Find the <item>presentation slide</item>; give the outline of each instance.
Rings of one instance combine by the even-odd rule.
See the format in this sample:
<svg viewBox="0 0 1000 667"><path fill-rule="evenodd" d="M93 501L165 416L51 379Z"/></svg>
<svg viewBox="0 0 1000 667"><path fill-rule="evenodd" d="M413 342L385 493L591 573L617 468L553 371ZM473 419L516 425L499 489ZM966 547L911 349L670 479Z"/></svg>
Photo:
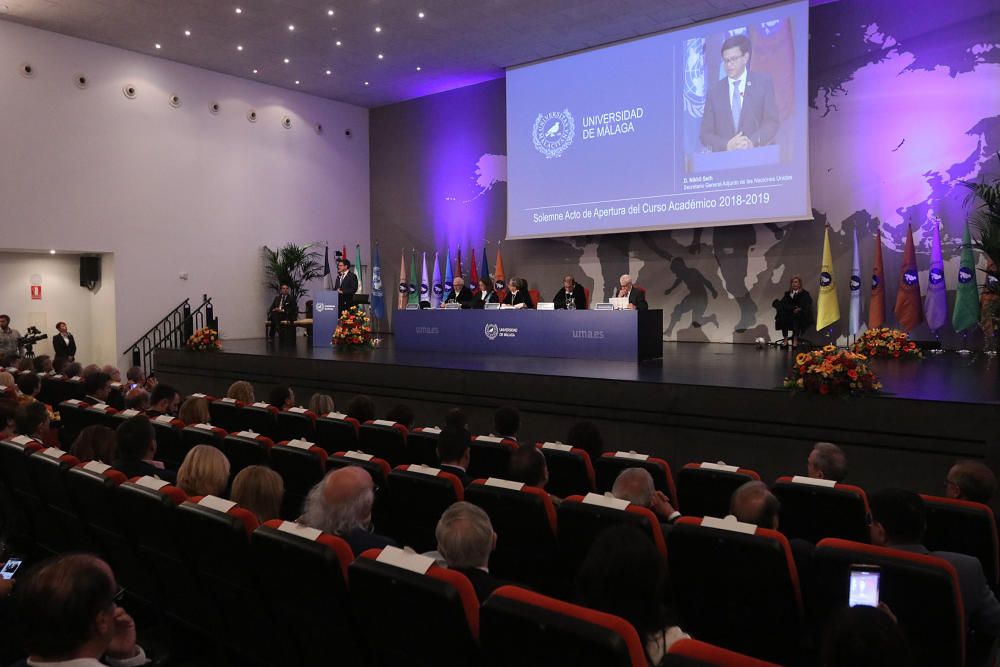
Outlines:
<svg viewBox="0 0 1000 667"><path fill-rule="evenodd" d="M683 228L812 218L808 182L807 92L808 4L801 0L507 70L508 239L529 238Z"/></svg>

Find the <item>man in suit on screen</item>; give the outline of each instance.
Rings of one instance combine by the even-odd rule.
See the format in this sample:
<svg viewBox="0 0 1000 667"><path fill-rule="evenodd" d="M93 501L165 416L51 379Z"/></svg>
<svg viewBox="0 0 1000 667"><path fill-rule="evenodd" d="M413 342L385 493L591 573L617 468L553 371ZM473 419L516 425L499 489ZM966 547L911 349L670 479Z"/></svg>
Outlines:
<svg viewBox="0 0 1000 667"><path fill-rule="evenodd" d="M722 45L722 56L726 77L712 84L706 97L700 133L701 143L715 151L741 150L772 144L779 128L779 117L773 81L767 73L748 70L752 52L751 40L745 35L739 34L728 37Z"/></svg>

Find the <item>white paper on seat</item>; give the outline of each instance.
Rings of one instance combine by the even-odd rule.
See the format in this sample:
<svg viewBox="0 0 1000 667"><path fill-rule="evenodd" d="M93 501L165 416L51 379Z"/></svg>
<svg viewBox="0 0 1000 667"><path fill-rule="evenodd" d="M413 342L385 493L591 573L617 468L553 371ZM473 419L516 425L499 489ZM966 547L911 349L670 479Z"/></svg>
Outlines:
<svg viewBox="0 0 1000 667"><path fill-rule="evenodd" d="M287 412L297 414L305 414L307 411L307 409L300 407L292 407L287 410Z"/></svg>
<svg viewBox="0 0 1000 667"><path fill-rule="evenodd" d="M553 302L540 302L536 304L536 310L543 310L550 311L555 310L555 306Z"/></svg>
<svg viewBox="0 0 1000 667"><path fill-rule="evenodd" d="M101 411L105 411L110 407L106 404L104 403L101 403L91 406L91 409Z"/></svg>
<svg viewBox="0 0 1000 667"><path fill-rule="evenodd" d="M546 449L560 451L568 452L572 450L572 446L557 442L546 442L542 444L542 449Z"/></svg>
<svg viewBox="0 0 1000 667"><path fill-rule="evenodd" d="M412 464L408 466L408 471L412 472L436 477L440 470L440 469L432 467L416 464Z"/></svg>
<svg viewBox="0 0 1000 667"><path fill-rule="evenodd" d="M236 434L237 436L252 439L257 439L258 434L252 431L248 430L243 430L245 431L240 431Z"/></svg>
<svg viewBox="0 0 1000 667"><path fill-rule="evenodd" d="M25 435L19 435L9 439L9 441L20 445L25 446L31 443L35 442L35 439Z"/></svg>
<svg viewBox="0 0 1000 667"><path fill-rule="evenodd" d="M502 438L493 436L480 435L476 436L475 440L481 442L500 443L504 440Z"/></svg>
<svg viewBox="0 0 1000 667"><path fill-rule="evenodd" d="M377 419L372 422L375 425L392 427L397 423L390 420Z"/></svg>
<svg viewBox="0 0 1000 667"><path fill-rule="evenodd" d="M735 472L739 470L738 466L734 466L720 463L703 462L699 465L702 469L722 471Z"/></svg>
<svg viewBox="0 0 1000 667"><path fill-rule="evenodd" d="M200 430L213 431L214 427L207 423L199 423L192 426Z"/></svg>
<svg viewBox="0 0 1000 667"><path fill-rule="evenodd" d="M69 399L63 402L69 405L76 407L80 406L80 405L84 402L78 399Z"/></svg>
<svg viewBox="0 0 1000 667"><path fill-rule="evenodd" d="M595 493L588 493L584 498L582 502L586 504L601 506L625 511L629 505L628 501L608 496Z"/></svg>
<svg viewBox="0 0 1000 667"><path fill-rule="evenodd" d="M226 397L228 398L223 398L219 399L219 402L224 403L233 404L237 403L237 399L230 398Z"/></svg>
<svg viewBox="0 0 1000 667"><path fill-rule="evenodd" d="M271 407L269 403L263 402L259 402L259 401L252 404L252 407L262 408L267 409Z"/></svg>
<svg viewBox="0 0 1000 667"><path fill-rule="evenodd" d="M490 477L486 480L484 485L518 491L522 490L525 485L524 483L516 482L499 478Z"/></svg>
<svg viewBox="0 0 1000 667"><path fill-rule="evenodd" d="M90 461L83 465L83 469L100 474L102 474L112 467L99 461Z"/></svg>
<svg viewBox="0 0 1000 667"><path fill-rule="evenodd" d="M433 434L440 435L442 429L439 427L422 427L421 432Z"/></svg>
<svg viewBox="0 0 1000 667"><path fill-rule="evenodd" d="M322 533L322 531L295 522L287 521L282 521L278 528L279 531L295 535L311 541L316 541Z"/></svg>
<svg viewBox="0 0 1000 667"><path fill-rule="evenodd" d="M836 484L835 480L818 479L797 475L792 477L791 481L794 483L811 485L829 488L834 488Z"/></svg>
<svg viewBox="0 0 1000 667"><path fill-rule="evenodd" d="M349 458L366 461L370 461L374 458L373 455L368 454L363 452L350 450L344 453L344 458Z"/></svg>
<svg viewBox="0 0 1000 667"><path fill-rule="evenodd" d="M47 457L55 459L59 459L67 453L57 447L50 447L42 450L41 454Z"/></svg>
<svg viewBox="0 0 1000 667"><path fill-rule="evenodd" d="M68 380L69 382L82 383L83 379L82 377L76 376Z"/></svg>
<svg viewBox="0 0 1000 667"><path fill-rule="evenodd" d="M110 385L111 388L116 389L121 389L123 385L119 382L112 382Z"/></svg>
<svg viewBox="0 0 1000 667"><path fill-rule="evenodd" d="M198 502L198 506L203 506L222 513L226 513L238 504L234 502L212 495L207 495Z"/></svg>
<svg viewBox="0 0 1000 667"><path fill-rule="evenodd" d="M633 451L626 452L624 451L618 451L614 453L614 458L623 458L632 460L645 461L649 459L649 455L645 454L640 454Z"/></svg>
<svg viewBox="0 0 1000 667"><path fill-rule="evenodd" d="M202 393L193 393L189 395L189 397L196 398L207 398L207 395L206 395Z"/></svg>
<svg viewBox="0 0 1000 667"><path fill-rule="evenodd" d="M308 441L300 439L293 439L286 443L287 446L305 450L309 450L315 444Z"/></svg>
<svg viewBox="0 0 1000 667"><path fill-rule="evenodd" d="M169 485L169 482L150 476L143 476L136 481L136 485L155 490L159 490Z"/></svg>
<svg viewBox="0 0 1000 667"><path fill-rule="evenodd" d="M324 418L343 420L347 418L346 414L338 412L330 412L323 416L326 417Z"/></svg>
<svg viewBox="0 0 1000 667"><path fill-rule="evenodd" d="M376 561L382 563L387 564L414 572L421 575L425 574L434 563L434 559L429 557L414 553L409 553L397 547L388 546L383 548Z"/></svg>
<svg viewBox="0 0 1000 667"><path fill-rule="evenodd" d="M171 424L174 418L170 415L160 415L155 418L155 422L163 424Z"/></svg>
<svg viewBox="0 0 1000 667"><path fill-rule="evenodd" d="M132 409L127 409L118 413L123 417L129 418L140 415L140 411Z"/></svg>
<svg viewBox="0 0 1000 667"><path fill-rule="evenodd" d="M64 380L65 376L62 374L54 374L56 375L52 375L52 379L57 380Z"/></svg>
<svg viewBox="0 0 1000 667"><path fill-rule="evenodd" d="M707 516L702 518L701 526L711 528L726 530L751 535L756 533L757 526L753 524L745 523L738 521L734 515L728 515L726 518L720 518Z"/></svg>

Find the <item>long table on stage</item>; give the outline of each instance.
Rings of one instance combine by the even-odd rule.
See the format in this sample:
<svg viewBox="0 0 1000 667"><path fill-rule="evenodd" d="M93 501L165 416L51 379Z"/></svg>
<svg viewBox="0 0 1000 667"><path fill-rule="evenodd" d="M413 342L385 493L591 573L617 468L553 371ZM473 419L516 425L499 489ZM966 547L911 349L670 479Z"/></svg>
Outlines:
<svg viewBox="0 0 1000 667"><path fill-rule="evenodd" d="M476 310L424 309L396 311L393 317L393 330L396 349L404 350L477 354L633 361L662 357L663 310L618 310L614 311L574 310L543 311L527 309Z"/></svg>

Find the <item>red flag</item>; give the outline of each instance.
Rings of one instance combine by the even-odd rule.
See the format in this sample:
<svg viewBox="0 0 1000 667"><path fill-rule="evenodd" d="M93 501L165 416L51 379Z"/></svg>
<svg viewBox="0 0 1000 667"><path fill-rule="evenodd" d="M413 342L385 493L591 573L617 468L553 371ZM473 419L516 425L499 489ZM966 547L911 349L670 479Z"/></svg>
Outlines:
<svg viewBox="0 0 1000 667"><path fill-rule="evenodd" d="M894 312L897 321L904 330L910 331L924 321L923 311L916 260L915 249L912 236L912 228L908 227L906 242L903 261L900 269L899 284Z"/></svg>
<svg viewBox="0 0 1000 667"><path fill-rule="evenodd" d="M348 260L348 255L347 253L346 244L345 244L342 249L342 259L344 260Z"/></svg>
<svg viewBox="0 0 1000 667"><path fill-rule="evenodd" d="M873 329L882 327L885 321L885 293L884 270L882 251L881 233L879 229L876 235L875 258L872 273L869 309L868 328Z"/></svg>
<svg viewBox="0 0 1000 667"><path fill-rule="evenodd" d="M479 294L478 283L478 275L474 249L473 247L470 257L471 264L470 271L470 286L474 294Z"/></svg>
<svg viewBox="0 0 1000 667"><path fill-rule="evenodd" d="M502 300L506 295L506 287L502 256L500 247L498 246L497 256L495 264L495 271L494 288L500 300Z"/></svg>

